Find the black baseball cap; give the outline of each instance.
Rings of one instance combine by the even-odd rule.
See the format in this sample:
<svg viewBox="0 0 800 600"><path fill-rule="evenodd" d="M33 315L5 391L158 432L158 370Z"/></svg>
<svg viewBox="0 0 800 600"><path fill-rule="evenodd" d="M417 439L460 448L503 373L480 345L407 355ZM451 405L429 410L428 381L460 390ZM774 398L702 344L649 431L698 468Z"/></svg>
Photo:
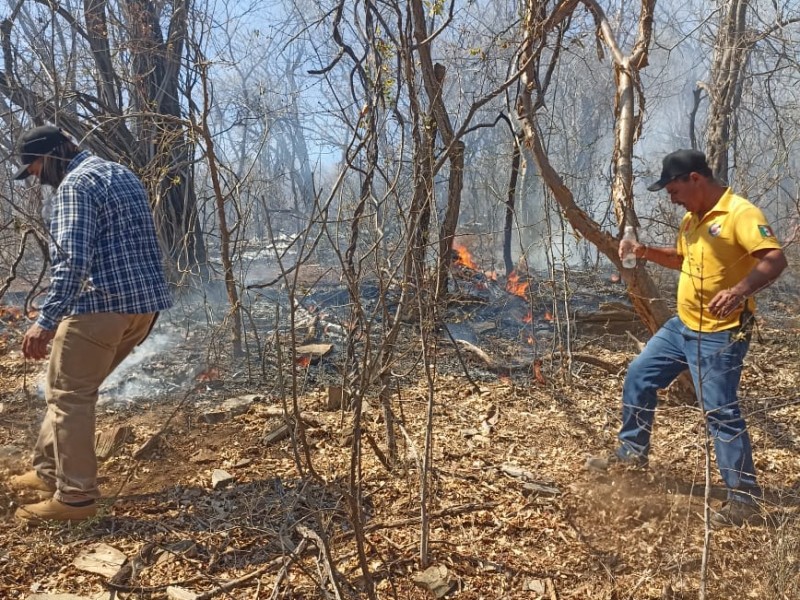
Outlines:
<svg viewBox="0 0 800 600"><path fill-rule="evenodd" d="M690 149L681 149L667 155L662 162L662 171L660 179L646 188L650 191L659 191L672 181L680 177L696 172L707 176L711 176L711 171L708 165L705 154L701 151Z"/></svg>
<svg viewBox="0 0 800 600"><path fill-rule="evenodd" d="M69 141L69 139L59 128L48 125L33 128L23 133L19 140L17 152L23 165L14 175L14 180L25 180L30 174L28 171L29 165L34 162L37 158L50 154L55 148L65 141Z"/></svg>

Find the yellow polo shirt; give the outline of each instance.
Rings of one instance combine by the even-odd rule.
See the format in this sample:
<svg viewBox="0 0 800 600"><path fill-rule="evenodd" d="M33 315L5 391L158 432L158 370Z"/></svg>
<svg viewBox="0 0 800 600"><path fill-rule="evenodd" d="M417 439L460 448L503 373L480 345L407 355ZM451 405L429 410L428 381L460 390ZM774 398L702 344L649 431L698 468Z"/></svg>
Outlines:
<svg viewBox="0 0 800 600"><path fill-rule="evenodd" d="M761 210L745 199L734 194L728 189L713 208L700 219L692 212L687 213L681 222L677 243L677 252L683 259L677 294L678 316L685 325L694 331L713 332L726 330L738 326L742 307L723 318L714 317L707 310L708 304L718 292L732 287L746 277L759 261L751 255L757 250L782 248ZM755 301L751 297L747 302L751 311L755 311Z"/></svg>

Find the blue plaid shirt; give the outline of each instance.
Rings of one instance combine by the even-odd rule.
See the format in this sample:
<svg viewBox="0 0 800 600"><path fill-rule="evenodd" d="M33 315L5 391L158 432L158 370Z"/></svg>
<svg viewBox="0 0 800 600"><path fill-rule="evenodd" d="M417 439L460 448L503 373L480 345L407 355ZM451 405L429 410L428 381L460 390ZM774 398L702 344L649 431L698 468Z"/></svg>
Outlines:
<svg viewBox="0 0 800 600"><path fill-rule="evenodd" d="M130 170L119 164L104 160L82 150L68 165L66 176L58 187L52 201L50 226L51 286L36 322L43 328L52 331L63 317L78 314L108 312L139 314L161 311L171 306L172 300L165 277L152 214L142 183Z"/></svg>

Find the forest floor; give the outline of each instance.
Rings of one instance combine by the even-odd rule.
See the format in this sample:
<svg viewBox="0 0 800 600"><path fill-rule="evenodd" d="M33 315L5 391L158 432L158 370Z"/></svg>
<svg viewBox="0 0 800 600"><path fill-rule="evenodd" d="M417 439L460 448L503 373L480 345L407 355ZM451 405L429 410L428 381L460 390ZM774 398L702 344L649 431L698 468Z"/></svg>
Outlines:
<svg viewBox="0 0 800 600"><path fill-rule="evenodd" d="M800 332L795 321L762 319L761 342L752 343L740 389L772 524L715 530L707 536L704 521L705 460L700 411L665 397L658 411L649 472L608 477L584 470L585 459L614 449L624 367L637 350L625 337L602 336L581 342L581 351L622 367L618 373L576 362L569 378L549 361L539 371L500 376L473 366L477 388L459 369L452 345L442 342L437 351L429 504L428 571L421 568L420 481L429 393L421 364L412 365L392 399L403 430L398 432L398 458L392 470L386 468L384 422L375 397L363 415L361 548L357 546L351 510L352 413L326 409L329 387L310 364L304 371L296 402L303 415L305 444L264 436L282 424L282 404L273 384L260 384L223 360L211 367L195 354L181 354L180 364L192 384L179 391L125 403L107 401L98 408L98 432L129 425L128 441L100 465L102 500L99 516L82 524L29 527L13 520L18 499L4 483L9 476L26 470L45 402L35 390L44 363L24 363L19 352L22 325L6 319L0 346L0 598L194 598L254 599L259 598L367 598L367 572L378 598L666 599L700 597L704 546L708 551L706 598L796 599L800 597L800 414L798 387ZM717 506L725 493L713 467L710 505ZM244 396L239 414L220 414L222 401ZM151 438L157 442L147 452L141 448Z"/></svg>

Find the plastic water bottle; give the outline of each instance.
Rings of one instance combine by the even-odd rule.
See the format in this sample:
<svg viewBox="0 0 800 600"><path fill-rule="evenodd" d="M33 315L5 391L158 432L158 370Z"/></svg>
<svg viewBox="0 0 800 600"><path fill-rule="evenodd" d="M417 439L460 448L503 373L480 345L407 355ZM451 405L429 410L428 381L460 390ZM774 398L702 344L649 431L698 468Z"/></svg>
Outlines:
<svg viewBox="0 0 800 600"><path fill-rule="evenodd" d="M633 250L630 250L624 254L622 258L622 266L629 269L636 267L637 259ZM633 226L626 226L621 240L636 241L636 235Z"/></svg>

